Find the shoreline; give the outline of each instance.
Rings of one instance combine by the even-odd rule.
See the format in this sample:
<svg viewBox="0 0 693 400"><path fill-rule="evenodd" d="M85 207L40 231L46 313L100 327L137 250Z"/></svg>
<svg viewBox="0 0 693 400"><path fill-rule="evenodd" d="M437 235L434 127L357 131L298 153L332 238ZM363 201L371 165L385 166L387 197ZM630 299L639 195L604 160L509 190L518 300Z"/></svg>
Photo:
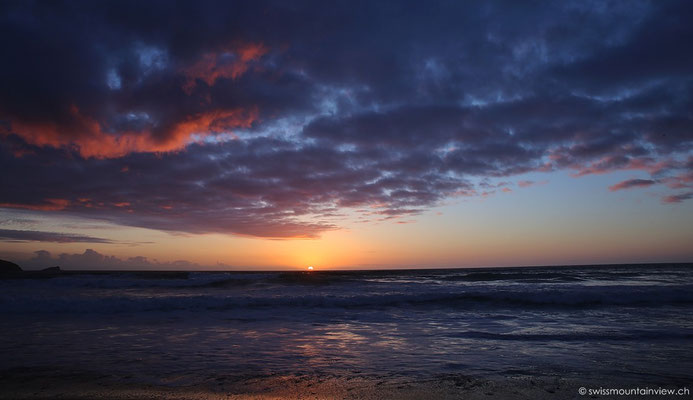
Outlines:
<svg viewBox="0 0 693 400"><path fill-rule="evenodd" d="M571 399L577 396L578 383L563 378L539 377L476 378L459 374L438 375L427 378L419 378L399 376L327 376L292 374L282 374L259 376L226 376L210 377L204 381L191 384L175 384L175 378L168 384L152 384L129 382L111 376L76 373L52 374L20 369L15 371L4 371L0 377L0 399L88 399L95 398L116 400L125 399L186 399L205 400L228 399L333 399L337 398L370 400L381 399L488 399L492 398L513 399Z"/></svg>

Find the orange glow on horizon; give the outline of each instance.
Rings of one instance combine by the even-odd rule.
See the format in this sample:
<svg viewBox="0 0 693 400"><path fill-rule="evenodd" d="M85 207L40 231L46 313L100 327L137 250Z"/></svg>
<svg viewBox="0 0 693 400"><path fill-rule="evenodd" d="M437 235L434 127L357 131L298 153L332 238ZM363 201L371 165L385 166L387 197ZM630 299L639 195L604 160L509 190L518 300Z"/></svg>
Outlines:
<svg viewBox="0 0 693 400"><path fill-rule="evenodd" d="M350 269L428 268L545 265L672 261L690 259L690 215L685 208L670 208L668 213L655 220L642 221L627 219L629 212L616 213L606 205L589 216L577 219L561 213L566 207L557 207L553 212L539 217L525 211L534 206L527 192L513 191L514 198L504 196L476 202L465 202L465 210L453 204L419 215L414 223L399 224L394 221L373 221L368 223L341 221L341 229L330 230L313 239L275 239L214 233L194 235L184 235L142 228L114 227L107 223L93 227L93 222L79 221L77 225L84 224L85 230L67 229L72 233L106 239L110 243L60 243L12 242L0 247L8 255L22 253L27 260L38 250L47 250L56 258L61 254L80 255L87 249L124 260L138 255L162 262L189 261L199 266L180 268L207 270L280 270L309 271L308 265L315 271ZM54 199L31 205L11 204L4 207L43 211L86 206L73 201ZM54 213L41 215L46 231L62 230L66 221ZM604 218L611 218L621 223L595 229ZM488 201L503 205L492 213L482 211L489 206ZM568 225L572 228L569 234L557 235L557 228ZM8 229L25 230L23 226L7 226ZM541 204L550 211L552 206ZM653 207L660 205L656 198Z"/></svg>

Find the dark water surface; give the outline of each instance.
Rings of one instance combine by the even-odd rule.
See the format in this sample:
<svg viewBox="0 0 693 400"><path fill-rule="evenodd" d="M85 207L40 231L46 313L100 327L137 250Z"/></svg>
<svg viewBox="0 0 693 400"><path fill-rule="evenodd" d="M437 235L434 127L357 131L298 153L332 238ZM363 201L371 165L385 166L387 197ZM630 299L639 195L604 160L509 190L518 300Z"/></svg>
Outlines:
<svg viewBox="0 0 693 400"><path fill-rule="evenodd" d="M0 279L0 370L36 368L93 373L158 384L190 384L222 375L242 376L281 373L344 375L432 376L455 373L484 377L530 375L622 383L687 384L693 381L693 266L670 265L340 272L237 273L233 272L149 273L70 273L48 279Z"/></svg>

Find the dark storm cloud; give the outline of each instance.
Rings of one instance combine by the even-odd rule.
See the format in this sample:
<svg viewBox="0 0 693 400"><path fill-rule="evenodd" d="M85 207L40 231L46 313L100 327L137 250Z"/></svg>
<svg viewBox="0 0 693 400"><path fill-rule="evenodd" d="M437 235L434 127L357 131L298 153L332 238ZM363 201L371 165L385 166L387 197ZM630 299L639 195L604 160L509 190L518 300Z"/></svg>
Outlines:
<svg viewBox="0 0 693 400"><path fill-rule="evenodd" d="M0 64L0 124L2 175L1 207L92 216L126 225L193 233L218 232L271 237L314 237L323 231L338 228L351 209L388 218L419 213L447 198L478 194L475 180L508 179L520 173L568 169L576 176L630 169L643 171L672 190L690 188L690 169L685 164L693 146L693 60L686 46L693 34L693 6L686 1L542 2L521 5L514 2L299 2L97 2L5 2L0 5L0 40L5 62Z"/></svg>
<svg viewBox="0 0 693 400"><path fill-rule="evenodd" d="M110 220L120 224L194 233L218 232L270 237L312 237L325 230L336 228L335 222L341 215L340 207L370 207L374 213L386 215L412 214L459 190L469 188L468 182L443 176L435 169L414 174L399 171L399 157L387 151L376 151L366 154L354 151L338 151L276 139L259 138L233 141L213 146L192 145L187 151L159 156L148 154L134 154L124 158L100 160L75 157L67 160L59 150L34 149L42 155L28 154L16 159L10 152L0 153L2 164L13 170L25 170L24 174L6 176L1 204L5 207L43 211L59 211ZM301 217L311 216L309 222Z"/></svg>
<svg viewBox="0 0 693 400"><path fill-rule="evenodd" d="M666 1L657 3L648 14L640 17L644 20L632 30L622 42L600 48L588 57L570 64L558 66L559 76L569 79L574 79L582 84L588 85L592 90L604 90L609 88L624 89L650 82L665 79L669 80L690 79L690 71L693 64L693 54L681 47L681 43L690 43L693 39L693 30L690 25L693 20L693 7L687 2Z"/></svg>

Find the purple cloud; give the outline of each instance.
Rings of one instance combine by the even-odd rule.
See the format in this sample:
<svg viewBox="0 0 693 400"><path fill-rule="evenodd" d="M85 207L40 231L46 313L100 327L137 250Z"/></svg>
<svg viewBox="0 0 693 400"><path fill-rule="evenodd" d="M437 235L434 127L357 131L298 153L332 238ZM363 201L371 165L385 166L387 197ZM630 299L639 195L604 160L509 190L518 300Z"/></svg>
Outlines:
<svg viewBox="0 0 693 400"><path fill-rule="evenodd" d="M113 243L112 241L107 239L76 234L70 234L54 232L27 230L22 230L0 229L0 241L17 242L33 242L31 241L42 242L71 243Z"/></svg>

